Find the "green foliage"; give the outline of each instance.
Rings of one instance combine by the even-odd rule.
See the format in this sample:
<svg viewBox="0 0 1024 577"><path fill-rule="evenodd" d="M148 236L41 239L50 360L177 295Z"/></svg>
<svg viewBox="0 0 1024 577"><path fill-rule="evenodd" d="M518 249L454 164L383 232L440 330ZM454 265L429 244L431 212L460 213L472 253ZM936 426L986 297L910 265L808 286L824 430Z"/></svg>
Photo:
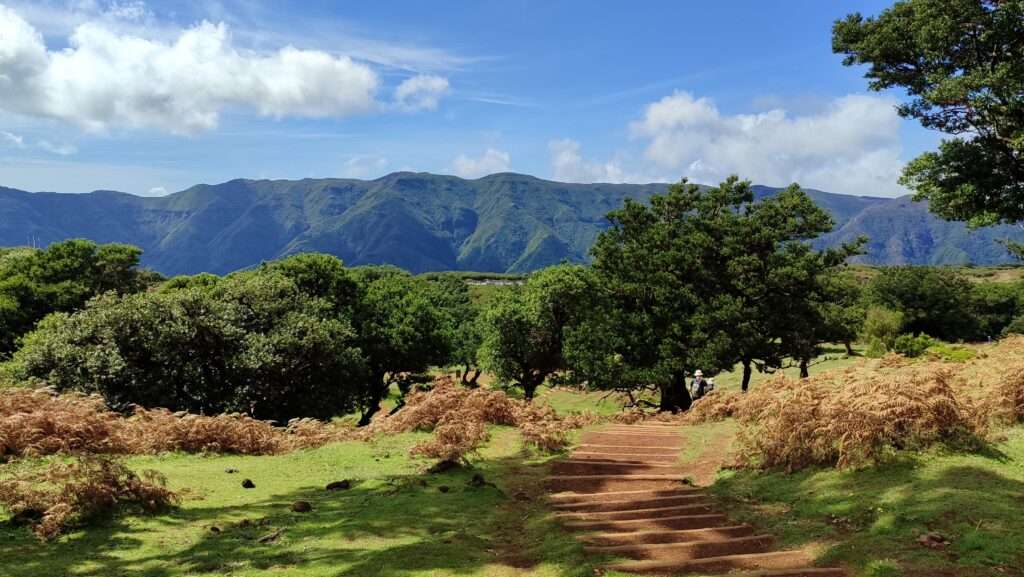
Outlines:
<svg viewBox="0 0 1024 577"><path fill-rule="evenodd" d="M926 350L925 354L929 357L951 362L966 362L976 357L975 351L961 346L952 345L948 343L936 342Z"/></svg>
<svg viewBox="0 0 1024 577"><path fill-rule="evenodd" d="M423 372L432 365L444 365L452 357L453 345L451 338L453 334L448 315L434 303L436 294L428 281L416 278L394 266L352 268L351 273L356 284L356 299L353 305L352 321L357 335L357 343L364 356L369 372L360 404L363 410L361 423L365 425L378 410L391 385L397 383L403 393L411 387L410 374Z"/></svg>
<svg viewBox="0 0 1024 577"><path fill-rule="evenodd" d="M243 273L221 281L213 290L194 288L120 296L108 294L91 301L84 310L72 314L58 313L44 319L13 358L11 369L17 378L42 380L58 389L101 393L112 407L136 404L202 413L239 411L282 422L294 417L329 418L354 408L359 395L358 384L365 381L365 367L350 323L340 318L330 318L328 303L301 293L292 281L277 273Z"/></svg>
<svg viewBox="0 0 1024 577"><path fill-rule="evenodd" d="M464 385L475 386L480 374L478 354L483 338L483 329L480 321L481 307L474 303L470 293L469 286L461 275L438 275L432 276L422 275L430 280L429 287L432 301L441 313L443 318L442 329L445 334L445 340L451 344L449 363L459 365Z"/></svg>
<svg viewBox="0 0 1024 577"><path fill-rule="evenodd" d="M577 325L592 291L589 270L573 265L560 265L542 270L530 276L524 286L503 292L493 301L481 319L483 336L479 353L484 366L500 380L521 387L526 398L532 398L537 388L551 375L568 367L564 350L566 335Z"/></svg>
<svg viewBox="0 0 1024 577"><path fill-rule="evenodd" d="M878 306L868 307L863 327L863 333L874 349L877 343L883 347L883 351L893 348L896 338L903 332L904 324L903 313Z"/></svg>
<svg viewBox="0 0 1024 577"><path fill-rule="evenodd" d="M902 183L917 191L917 199L929 199L932 212L949 219L968 220L977 225L1024 220L1024 29L1024 0L903 0L871 19L853 13L833 26L833 51L846 55L845 65L868 64L869 87L876 91L902 87L911 98L897 107L902 116L918 119L922 125L955 136L941 143L938 150L922 154L905 168Z"/></svg>
<svg viewBox="0 0 1024 577"><path fill-rule="evenodd" d="M830 275L857 247L845 245L841 250L816 252L805 242L831 229L832 220L795 185L775 195L754 203L750 184L733 177L711 189L682 182L670 187L666 195L653 197L649 205L631 201L609 215L612 227L598 238L593 251L597 287L584 324L572 332L568 347L571 363L580 378L596 388L659 389L662 409L687 409L691 401L682 383L689 372L699 368L710 374L730 368L737 362L756 362L762 367L780 367L784 355L812 358L826 333L821 326L841 334L841 311L826 309L825 303L838 300L827 298ZM836 281L834 293L840 295L842 285Z"/></svg>
<svg viewBox="0 0 1024 577"><path fill-rule="evenodd" d="M902 334L895 338L892 348L893 352L897 353L910 358L915 358L921 356L931 347L937 343L934 339L925 334L916 335L908 334Z"/></svg>
<svg viewBox="0 0 1024 577"><path fill-rule="evenodd" d="M867 290L867 299L871 304L901 312L903 316L903 331L917 334L925 333L946 341L971 340L979 334L978 320L973 313L973 286L966 278L948 269L925 267L893 267L873 279Z"/></svg>
<svg viewBox="0 0 1024 577"><path fill-rule="evenodd" d="M88 299L108 291L124 294L135 292L146 287L146 278L137 267L141 250L132 246L117 244L98 245L87 240L70 240L54 244L43 250L23 250L6 252L0 262L0 358L14 350L18 338L30 330L41 319L52 312L70 312L82 307Z"/></svg>
<svg viewBox="0 0 1024 577"><path fill-rule="evenodd" d="M865 356L869 358L882 358L889 350L889 349L880 337L871 337L868 343L868 346L865 352Z"/></svg>

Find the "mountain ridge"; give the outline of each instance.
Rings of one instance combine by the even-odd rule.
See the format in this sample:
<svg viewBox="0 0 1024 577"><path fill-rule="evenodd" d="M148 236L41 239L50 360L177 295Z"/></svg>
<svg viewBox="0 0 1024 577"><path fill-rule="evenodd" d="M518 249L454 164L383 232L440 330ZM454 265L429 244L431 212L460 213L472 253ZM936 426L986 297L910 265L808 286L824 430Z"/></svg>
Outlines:
<svg viewBox="0 0 1024 577"><path fill-rule="evenodd" d="M416 272L443 270L472 270L484 272L525 272L562 261L585 262L595 238L608 224L604 216L630 198L642 201L665 190L668 184L561 183L518 173L498 173L475 179L418 172L396 172L371 180L336 178L289 180L234 179L220 184L200 184L165 196L149 198L106 189L87 193L29 192L0 186L0 245L23 245L31 239L42 246L68 237L135 244L144 250L143 264L166 274L225 273L298 252L315 251L335 254L351 265L388 263ZM996 264L1013 261L1008 252L994 241L1002 237L1024 242L1024 230L1007 226L970 231L964 224L941 221L927 212L927 205L910 199L844 195L805 188L811 198L834 217L836 228L813 243L820 248L868 235L867 254L856 260L870 264ZM776 193L780 188L754 186L757 199Z"/></svg>

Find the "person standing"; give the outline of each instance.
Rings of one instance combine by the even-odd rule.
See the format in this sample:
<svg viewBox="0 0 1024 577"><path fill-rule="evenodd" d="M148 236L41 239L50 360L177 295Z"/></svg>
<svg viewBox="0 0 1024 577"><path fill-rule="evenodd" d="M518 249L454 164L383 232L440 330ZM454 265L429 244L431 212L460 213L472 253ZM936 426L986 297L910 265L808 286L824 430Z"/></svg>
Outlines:
<svg viewBox="0 0 1024 577"><path fill-rule="evenodd" d="M699 369L694 372L694 379L691 381L690 392L692 399L695 400L703 396L706 390L706 383L703 378L702 370Z"/></svg>

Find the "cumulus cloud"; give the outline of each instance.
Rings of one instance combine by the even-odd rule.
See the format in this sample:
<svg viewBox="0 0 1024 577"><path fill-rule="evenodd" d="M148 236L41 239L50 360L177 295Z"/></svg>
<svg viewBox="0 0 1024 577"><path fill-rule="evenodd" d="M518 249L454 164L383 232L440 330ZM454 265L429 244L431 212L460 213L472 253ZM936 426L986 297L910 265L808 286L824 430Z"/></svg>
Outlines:
<svg viewBox="0 0 1024 577"><path fill-rule="evenodd" d="M678 92L649 105L643 117L630 126L633 137L646 141L645 157L663 170L673 170L698 182L715 183L734 173L758 183L778 186L796 182L808 187L850 194L894 196L906 192L896 183L902 166L898 116L892 99L876 96L850 95L832 100L821 112L794 117L781 107L755 114L723 115L711 100Z"/></svg>
<svg viewBox="0 0 1024 577"><path fill-rule="evenodd" d="M355 155L345 161L342 167L340 175L347 178L357 178L362 179L379 176L382 174L389 164L388 159L380 156L368 155Z"/></svg>
<svg viewBox="0 0 1024 577"><path fill-rule="evenodd" d="M302 50L289 46L270 53L255 53L234 47L226 25L203 22L164 42L115 31L99 22L80 24L68 38L66 50L49 51L40 33L14 11L0 5L0 109L24 115L68 121L91 130L103 130L111 127L154 128L176 133L195 133L216 127L222 110L231 107L251 108L263 116L339 117L372 110L379 81L373 69L352 59L315 50ZM411 103L431 104L429 96L416 96L431 89L413 85L405 91ZM123 4L124 17L143 17L142 9L133 3Z"/></svg>
<svg viewBox="0 0 1024 577"><path fill-rule="evenodd" d="M418 75L407 79L400 83L395 90L394 97L396 105L402 109L411 111L420 110L436 110L440 99L449 91L449 83L447 79L439 76L431 75Z"/></svg>
<svg viewBox="0 0 1024 577"><path fill-rule="evenodd" d="M477 178L491 174L502 172L506 172L510 169L511 161L509 153L489 147L480 157L474 158L461 154L453 161L453 169L456 175L465 178Z"/></svg>
<svg viewBox="0 0 1024 577"><path fill-rule="evenodd" d="M12 146L16 148L24 148L25 146L23 137L13 133L5 131L0 131L0 142L7 144L8 146Z"/></svg>
<svg viewBox="0 0 1024 577"><path fill-rule="evenodd" d="M39 148L50 153L65 156L75 154L79 151L76 146L66 143L53 143L47 140L40 140L37 144Z"/></svg>
<svg viewBox="0 0 1024 577"><path fill-rule="evenodd" d="M148 196L164 196L168 194L167 188L160 186L156 186L158 187L153 187L148 190Z"/></svg>
<svg viewBox="0 0 1024 577"><path fill-rule="evenodd" d="M606 182L613 183L644 183L664 181L667 179L652 176L626 169L627 161L622 158L616 158L603 162L591 161L584 158L581 153L581 147L578 141L566 138L549 142L552 178L558 181L584 183Z"/></svg>

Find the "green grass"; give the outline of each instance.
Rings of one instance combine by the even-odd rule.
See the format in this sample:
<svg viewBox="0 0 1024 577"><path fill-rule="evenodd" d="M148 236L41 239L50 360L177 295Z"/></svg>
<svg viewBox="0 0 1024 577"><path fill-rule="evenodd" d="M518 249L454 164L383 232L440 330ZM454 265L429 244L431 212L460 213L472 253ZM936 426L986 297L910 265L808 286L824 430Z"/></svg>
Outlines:
<svg viewBox="0 0 1024 577"><path fill-rule="evenodd" d="M856 355L852 356L847 355L844 347L839 346L825 346L823 354L814 359L809 366L809 373L813 375L822 372L845 368L858 362L862 359L863 349L854 346ZM720 390L739 391L742 380L742 365L737 365L732 371L711 375L715 380L716 387ZM760 383L770 379L781 373L793 378L799 378L799 367L793 366L777 371L772 374L760 373L755 369L752 374L750 385L751 389Z"/></svg>
<svg viewBox="0 0 1024 577"><path fill-rule="evenodd" d="M189 577L435 576L500 576L565 577L593 575L593 566L577 543L555 526L548 516L541 491L546 460L523 452L516 430L496 428L491 442L481 451L476 469L423 474L424 463L406 457L409 446L424 435L408 434L385 438L373 443L341 443L286 455L261 457L173 455L129 459L131 467L160 470L185 497L181 508L160 516L119 516L43 545L23 529L0 524L0 575L7 577L114 576ZM324 484L342 479L357 479L351 491L326 492ZM290 512L290 503L300 499L312 502L314 511L304 514ZM479 472L495 486L470 487L466 481ZM274 543L260 544L258 538L278 530L282 533ZM253 479L257 488L248 490L239 486L244 478Z"/></svg>
<svg viewBox="0 0 1024 577"><path fill-rule="evenodd" d="M887 465L855 471L813 470L790 474L778 472L723 471L712 489L726 505L734 519L750 523L780 538L782 545L795 546L817 543L826 545L822 563L841 563L864 577L902 576L913 577L936 576L945 577L1024 576L1024 428L1016 428L988 454L963 454L938 451L906 456L900 461ZM918 536L934 530L951 540L944 550L932 550L917 543Z"/></svg>

